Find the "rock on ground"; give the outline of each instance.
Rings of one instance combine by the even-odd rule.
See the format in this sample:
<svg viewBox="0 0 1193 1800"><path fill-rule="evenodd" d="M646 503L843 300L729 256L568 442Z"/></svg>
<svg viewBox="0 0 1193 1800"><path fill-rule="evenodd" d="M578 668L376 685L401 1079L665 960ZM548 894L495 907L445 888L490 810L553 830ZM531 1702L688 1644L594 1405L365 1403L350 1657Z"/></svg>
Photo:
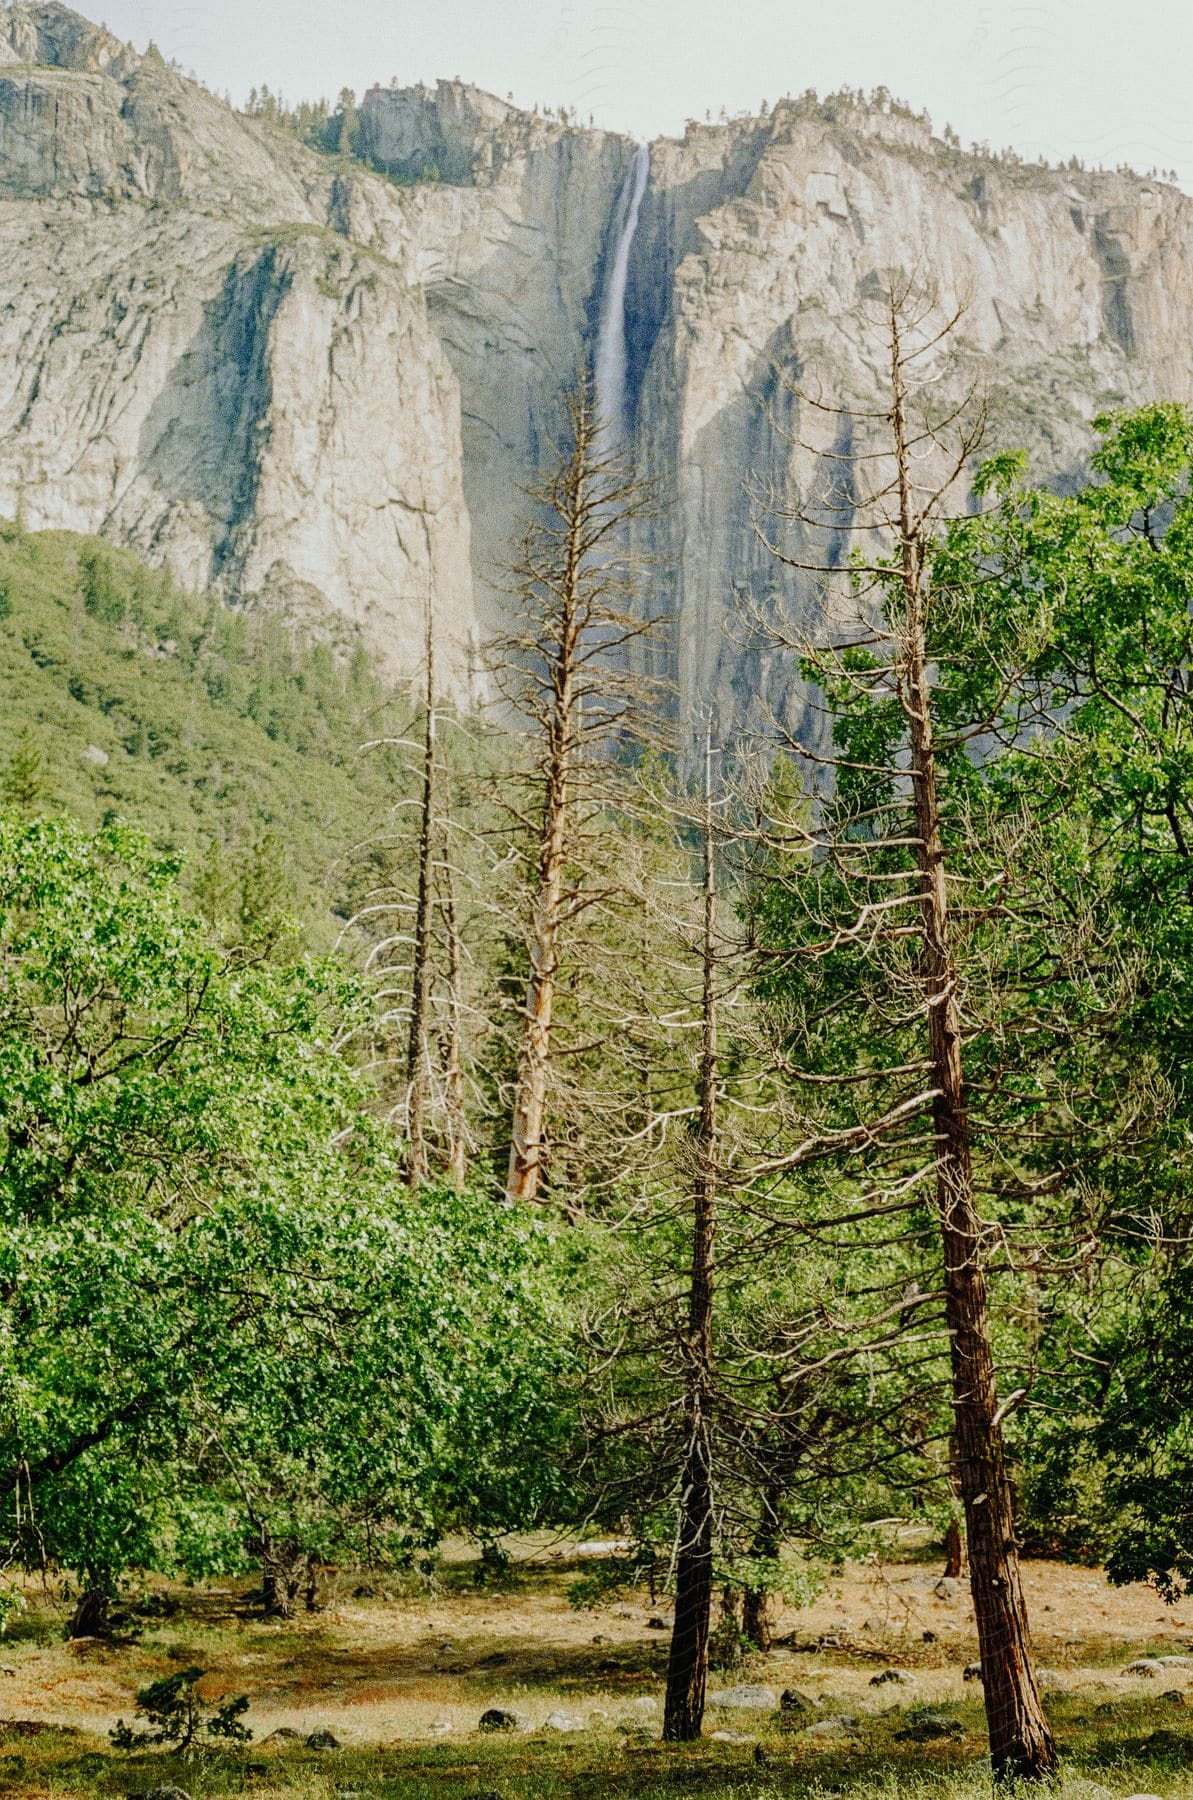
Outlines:
<svg viewBox="0 0 1193 1800"><path fill-rule="evenodd" d="M486 1732L525 1730L529 1728L528 1722L522 1715L511 1709L491 1707L482 1714L478 1722L479 1729Z"/></svg>
<svg viewBox="0 0 1193 1800"><path fill-rule="evenodd" d="M835 1740L851 1737L857 1734L859 1727L857 1719L847 1714L816 1721L808 1726L802 1735L806 1739Z"/></svg>
<svg viewBox="0 0 1193 1800"><path fill-rule="evenodd" d="M927 1711L909 1716L907 1725L896 1734L901 1741L925 1742L947 1738L961 1738L965 1731L959 1721L946 1714Z"/></svg>
<svg viewBox="0 0 1193 1800"><path fill-rule="evenodd" d="M776 1711L779 1705L779 1697L775 1689L761 1684L739 1684L709 1696L709 1705L724 1710Z"/></svg>

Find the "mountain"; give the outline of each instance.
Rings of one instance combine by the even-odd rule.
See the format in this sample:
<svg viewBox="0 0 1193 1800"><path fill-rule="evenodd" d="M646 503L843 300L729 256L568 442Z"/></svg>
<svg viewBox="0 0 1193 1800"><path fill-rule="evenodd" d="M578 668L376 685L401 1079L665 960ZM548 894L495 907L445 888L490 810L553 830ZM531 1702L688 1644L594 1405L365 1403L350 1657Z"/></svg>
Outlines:
<svg viewBox="0 0 1193 1800"><path fill-rule="evenodd" d="M1086 455L1091 417L1107 403L1193 397L1193 201L1159 181L968 154L900 106L845 96L780 101L765 117L690 126L682 139L653 142L647 164L628 138L525 112L457 83L373 89L361 100L349 157L310 149L268 118L241 116L151 53L140 55L60 5L14 5L0 19L0 510L136 548L184 584L278 611L340 643L361 642L386 678L414 668L430 598L453 693L478 691L478 643L500 614L499 573L529 475L551 453L562 388L614 333L625 355L617 399L642 470L657 479L661 508L644 541L671 626L666 660L685 716L711 700L738 714L759 700L801 728L802 691L733 621L744 596L809 608L817 597L769 557L752 527L748 480L808 478L808 443L836 441L776 380L775 364L793 365L827 397L864 405L879 389L882 349L872 301L891 265L932 273L946 298L967 297L961 363L989 371L998 441L1024 441L1040 469L1064 478Z"/></svg>

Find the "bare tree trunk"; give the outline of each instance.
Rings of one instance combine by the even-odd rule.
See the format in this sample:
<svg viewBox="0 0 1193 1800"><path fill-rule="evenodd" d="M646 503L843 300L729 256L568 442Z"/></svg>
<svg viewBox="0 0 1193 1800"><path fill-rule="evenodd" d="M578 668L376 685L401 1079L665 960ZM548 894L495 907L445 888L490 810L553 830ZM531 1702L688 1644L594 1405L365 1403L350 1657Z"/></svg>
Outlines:
<svg viewBox="0 0 1193 1800"><path fill-rule="evenodd" d="M258 1543L262 1570L262 1610L265 1617L292 1618L299 1594L306 1588L312 1610L317 1592L317 1577L310 1554L292 1539L279 1545L266 1530L262 1530Z"/></svg>
<svg viewBox="0 0 1193 1800"><path fill-rule="evenodd" d="M580 645L580 581L586 513L584 490L591 439L578 427L565 495L566 515L559 597L560 616L552 683L553 703L548 723L543 804L529 946L530 965L513 1107L506 1197L511 1203L537 1200L543 1171L544 1128L551 1050L551 1029L564 892L569 800L575 752L576 660Z"/></svg>
<svg viewBox="0 0 1193 1800"><path fill-rule="evenodd" d="M764 1488L761 1498L761 1513L753 1545L753 1555L761 1561L772 1562L777 1559L780 1547L780 1510L782 1502L782 1491L776 1483ZM743 1612L743 1634L757 1650L765 1652L771 1648L771 1594L765 1586L747 1586L744 1591Z"/></svg>
<svg viewBox="0 0 1193 1800"><path fill-rule="evenodd" d="M426 682L422 792L420 814L418 885L415 914L410 1016L407 1045L406 1077L407 1097L407 1136L406 1179L412 1186L426 1179L428 1171L427 1136L428 1078L427 1031L431 999L432 965L431 957L434 874L436 755L433 612L429 598L426 615Z"/></svg>
<svg viewBox="0 0 1193 1800"><path fill-rule="evenodd" d="M68 1639L85 1638L109 1638L113 1630L109 1619L110 1595L105 1588L92 1587L82 1593L64 1633Z"/></svg>
<svg viewBox="0 0 1193 1800"><path fill-rule="evenodd" d="M555 759L548 775L539 863L530 934L530 970L523 1019L523 1030L514 1100L506 1196L512 1203L537 1200L542 1175L543 1131L550 1061L552 1012L558 967L558 944L566 842L566 820L569 770L562 759ZM560 705L569 704L566 679L560 686Z"/></svg>
<svg viewBox="0 0 1193 1800"><path fill-rule="evenodd" d="M511 1204L539 1200L546 1176L546 1119L551 1081L558 976L565 933L601 895L594 869L583 866L610 794L610 766L603 753L641 723L660 684L630 668L629 645L656 627L641 605L627 527L646 504L646 491L620 453L606 445L588 376L582 374L567 401L568 444L556 466L528 491L537 509L526 521L521 558L512 568L521 614L490 650L490 664L500 689L532 728L528 738L534 794L528 809L524 792L510 807L521 832L530 826L526 935L527 981L518 1023L505 1196Z"/></svg>
<svg viewBox="0 0 1193 1800"><path fill-rule="evenodd" d="M444 1060L445 1093L449 1139L448 1173L453 1186L458 1190L464 1189L466 1178L466 1152L464 1118L464 1095L461 1044L461 1020L463 1007L461 943L451 863L451 842L445 844L443 914L448 946L449 1013Z"/></svg>
<svg viewBox="0 0 1193 1800"><path fill-rule="evenodd" d="M706 1696L713 1569L713 1483L711 1426L714 1391L713 1339L712 1334L716 1219L717 1091L719 1074L716 983L716 870L711 783L711 729L706 737L703 863L704 888L701 1052L691 1272L685 1353L687 1366L687 1447L682 1475L677 1533L676 1594L665 1698L663 1738L684 1741L700 1737Z"/></svg>
<svg viewBox="0 0 1193 1800"><path fill-rule="evenodd" d="M946 1535L946 1566L944 1572L945 1577L959 1580L965 1570L967 1558L964 1536L958 1514L954 1511L950 1519ZM949 1440L949 1485L955 1506L961 1499L961 1489L956 1434L951 1432Z"/></svg>
<svg viewBox="0 0 1193 1800"><path fill-rule="evenodd" d="M1050 1779L1057 1771L1057 1754L1036 1681L1020 1574L1011 1488L1006 1472L990 1337L983 1226L976 1209L963 1070L961 1018L952 945L925 634L926 589L923 541L914 524L899 316L893 298L890 312L893 396L892 414L899 499L899 540L905 612L901 658L902 698L910 725L911 771L921 889L923 988L927 1011L937 1165L937 1195L943 1246L946 1324L949 1331L955 1432L993 1772L996 1780Z"/></svg>

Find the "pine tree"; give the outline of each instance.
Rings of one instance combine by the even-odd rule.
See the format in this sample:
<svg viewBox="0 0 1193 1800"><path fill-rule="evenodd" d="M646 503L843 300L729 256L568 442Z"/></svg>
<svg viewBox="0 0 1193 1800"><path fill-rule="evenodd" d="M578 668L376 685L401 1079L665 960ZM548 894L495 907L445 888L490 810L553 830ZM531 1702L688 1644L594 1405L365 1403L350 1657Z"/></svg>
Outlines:
<svg viewBox="0 0 1193 1800"><path fill-rule="evenodd" d="M14 750L1 778L3 798L11 805L26 814L35 813L46 794L46 786L41 745L33 729L27 725L21 730Z"/></svg>

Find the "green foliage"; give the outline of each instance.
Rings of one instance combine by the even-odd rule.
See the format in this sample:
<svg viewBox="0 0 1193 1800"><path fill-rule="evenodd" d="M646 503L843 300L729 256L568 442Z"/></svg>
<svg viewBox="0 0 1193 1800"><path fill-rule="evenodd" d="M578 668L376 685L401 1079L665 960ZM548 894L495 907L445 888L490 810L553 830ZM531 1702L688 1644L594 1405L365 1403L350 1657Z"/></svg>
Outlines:
<svg viewBox="0 0 1193 1800"><path fill-rule="evenodd" d="M36 735L27 724L22 727L12 754L0 780L0 793L5 801L27 814L34 810L44 793L43 758L41 747Z"/></svg>
<svg viewBox="0 0 1193 1800"><path fill-rule="evenodd" d="M162 1745L179 1754L188 1751L201 1727L212 1738L241 1742L251 1741L252 1731L240 1722L250 1704L246 1695L229 1699L214 1708L208 1708L197 1693L197 1685L206 1671L193 1665L138 1690L136 1717L146 1719L146 1728L138 1731L120 1719L108 1735L116 1749L129 1752Z"/></svg>
<svg viewBox="0 0 1193 1800"><path fill-rule="evenodd" d="M547 1513L561 1499L559 1381L568 1346L553 1290L553 1243L540 1224L453 1189L405 1190L397 1145L373 1116L370 1092L350 1066L354 1036L370 1018L366 994L335 964L272 962L214 942L182 905L175 866L124 826L89 835L67 820L0 821L0 1278L7 1298L0 1352L0 1465L23 1499L8 1521L8 1558L37 1563L47 1556L109 1590L129 1566L177 1568L195 1576L242 1567L267 1544L293 1542L318 1560L342 1553L400 1557L454 1525L481 1534Z"/></svg>
<svg viewBox="0 0 1193 1800"><path fill-rule="evenodd" d="M265 613L248 614L181 590L127 552L64 533L25 534L10 529L0 540L0 583L10 602L0 624L0 767L5 769L5 797L27 808L51 798L91 828L112 817L128 818L197 871L213 849L236 865L268 839L284 845L284 881L307 930L327 938L326 909L351 901L327 888L327 869L382 816L401 781L400 761L384 748L361 757L361 741L399 732L408 711L373 678L358 645L339 656Z"/></svg>
<svg viewBox="0 0 1193 1800"><path fill-rule="evenodd" d="M1193 413L1175 404L1158 404L1096 420L1101 437L1089 483L1067 496L1029 485L1022 459L997 458L978 479L990 510L955 525L937 565L946 582L979 582L993 612L1032 615L1037 628L1020 639L1025 682L1034 682L1042 725L1019 762L1018 777L1046 799L1058 850L1069 859L1068 902L1076 916L1100 890L1102 960L1129 971L1129 1003L1107 1022L1103 1069L1119 1087L1123 1115L1135 1108L1147 1128L1098 1165L1096 1139L1083 1146L1080 1232L1086 1235L1081 1275L1046 1302L1038 1415L1029 1418L1027 1491L1039 1529L1078 1553L1106 1555L1116 1579L1152 1579L1170 1596L1193 1584L1193 1540L1186 1503L1193 1398L1185 1374L1193 1331L1186 1262L1190 1215L1190 1084L1193 951L1193 701L1188 675L1193 649L1193 494Z"/></svg>

